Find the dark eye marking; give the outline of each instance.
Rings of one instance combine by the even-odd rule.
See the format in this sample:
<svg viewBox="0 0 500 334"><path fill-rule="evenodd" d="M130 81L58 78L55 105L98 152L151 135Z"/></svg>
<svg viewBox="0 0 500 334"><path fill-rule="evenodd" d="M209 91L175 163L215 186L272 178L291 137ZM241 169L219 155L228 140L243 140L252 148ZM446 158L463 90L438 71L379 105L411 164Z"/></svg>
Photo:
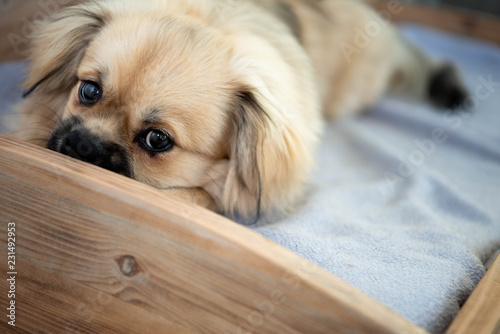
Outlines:
<svg viewBox="0 0 500 334"><path fill-rule="evenodd" d="M102 95L102 88L97 83L90 81L82 81L79 90L79 100L82 105L89 106L93 105L101 99Z"/></svg>
<svg viewBox="0 0 500 334"><path fill-rule="evenodd" d="M169 134L161 130L155 129L150 129L140 133L136 138L136 142L138 142L142 148L148 152L153 154L165 152L170 151L173 147L175 143L172 139Z"/></svg>

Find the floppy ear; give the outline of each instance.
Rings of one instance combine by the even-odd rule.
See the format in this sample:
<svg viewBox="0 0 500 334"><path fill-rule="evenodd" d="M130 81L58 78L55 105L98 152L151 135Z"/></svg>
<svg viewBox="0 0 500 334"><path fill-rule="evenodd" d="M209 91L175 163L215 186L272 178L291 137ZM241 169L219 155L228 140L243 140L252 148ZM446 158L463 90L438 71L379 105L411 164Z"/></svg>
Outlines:
<svg viewBox="0 0 500 334"><path fill-rule="evenodd" d="M94 3L67 8L49 19L49 23L44 23L36 29L32 39L29 74L24 83L26 97L38 88L42 89L47 92L66 90L71 88L76 82L76 70L84 55L86 49L90 42L96 34L105 24L106 16L98 5Z"/></svg>
<svg viewBox="0 0 500 334"><path fill-rule="evenodd" d="M230 214L238 214L245 217L260 215L261 211L267 211L271 208L275 208L279 211L288 211L296 198L300 196L303 184L309 175L309 171L312 165L313 137L302 136L305 132L295 118L282 117L282 110L278 110L273 103L257 92L253 92L246 90L238 94L239 107L235 108L232 117L232 131L229 170L226 181L223 201L224 211Z"/></svg>
<svg viewBox="0 0 500 334"><path fill-rule="evenodd" d="M248 28L245 32L229 39L232 44L232 57L229 65L234 74L234 82L237 94L237 105L231 109L231 130L228 171L223 194L223 210L229 214L237 214L247 217L271 210L290 211L300 196L313 165L313 158L318 137L322 127L320 100L314 77L314 71L309 58L287 26L270 16L262 25L260 19L268 15L264 10L249 21L246 11L241 11L241 17L235 16L234 25Z"/></svg>

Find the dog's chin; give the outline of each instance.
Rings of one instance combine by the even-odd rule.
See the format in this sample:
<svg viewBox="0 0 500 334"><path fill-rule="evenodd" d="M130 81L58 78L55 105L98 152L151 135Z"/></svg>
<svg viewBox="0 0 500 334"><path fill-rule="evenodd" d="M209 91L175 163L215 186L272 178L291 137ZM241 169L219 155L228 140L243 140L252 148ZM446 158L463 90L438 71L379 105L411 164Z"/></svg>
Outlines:
<svg viewBox="0 0 500 334"><path fill-rule="evenodd" d="M104 141L84 126L82 120L77 117L73 117L63 122L59 127L55 129L47 143L46 147L51 150L61 153L79 160L84 161L109 170L128 177L133 177L130 164L127 155L126 150L116 143Z"/></svg>

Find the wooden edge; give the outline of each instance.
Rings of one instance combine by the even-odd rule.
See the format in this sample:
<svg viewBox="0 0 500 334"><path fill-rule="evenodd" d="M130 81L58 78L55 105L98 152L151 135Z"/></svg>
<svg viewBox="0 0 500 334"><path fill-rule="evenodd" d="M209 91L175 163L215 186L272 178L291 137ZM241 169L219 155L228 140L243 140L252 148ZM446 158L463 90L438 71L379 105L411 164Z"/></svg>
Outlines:
<svg viewBox="0 0 500 334"><path fill-rule="evenodd" d="M491 333L500 334L500 254L486 273L484 277L473 292L447 331L446 334L466 334L473 333L482 334Z"/></svg>
<svg viewBox="0 0 500 334"><path fill-rule="evenodd" d="M58 332L61 324L51 320L55 315L68 316L67 310L75 307L74 302L88 303L96 298L95 292L111 302L99 306L100 323L115 327L116 305L120 305L122 326L129 324L130 333L142 333L133 329L149 325L149 319L154 319L168 328L181 328L188 332L201 333L421 333L425 332L384 306L327 272L247 229L218 215L165 195L159 190L85 163L0 135L0 220L3 226L0 237L1 249L6 250L8 223L15 223L15 242L16 300L18 319L15 327L27 331L33 329L30 324L35 319L42 332ZM84 311L67 318L80 330L93 332ZM0 293L1 305L9 304L6 293ZM150 315L138 317L133 314L136 308ZM0 291L8 291L8 284L2 279ZM38 307L35 299L48 307Z"/></svg>
<svg viewBox="0 0 500 334"><path fill-rule="evenodd" d="M432 6L420 4L411 4L399 1L391 0L368 0L371 6L384 17L395 23L416 23L453 33L500 44L500 20L499 18L478 12L460 8L441 5L437 6Z"/></svg>

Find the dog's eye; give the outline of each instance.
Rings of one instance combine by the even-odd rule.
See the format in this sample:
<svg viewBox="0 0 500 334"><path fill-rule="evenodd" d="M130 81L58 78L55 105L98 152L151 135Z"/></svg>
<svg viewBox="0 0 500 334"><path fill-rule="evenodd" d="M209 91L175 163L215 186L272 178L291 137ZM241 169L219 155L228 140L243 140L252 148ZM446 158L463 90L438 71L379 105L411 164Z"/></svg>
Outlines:
<svg viewBox="0 0 500 334"><path fill-rule="evenodd" d="M149 130L144 133L141 138L144 146L146 149L152 152L164 152L170 150L173 146L173 142L169 135L162 131L158 130Z"/></svg>
<svg viewBox="0 0 500 334"><path fill-rule="evenodd" d="M101 98L102 94L102 89L97 83L89 81L83 81L80 86L79 93L79 97L80 103L84 104L85 105L91 105L96 103Z"/></svg>

